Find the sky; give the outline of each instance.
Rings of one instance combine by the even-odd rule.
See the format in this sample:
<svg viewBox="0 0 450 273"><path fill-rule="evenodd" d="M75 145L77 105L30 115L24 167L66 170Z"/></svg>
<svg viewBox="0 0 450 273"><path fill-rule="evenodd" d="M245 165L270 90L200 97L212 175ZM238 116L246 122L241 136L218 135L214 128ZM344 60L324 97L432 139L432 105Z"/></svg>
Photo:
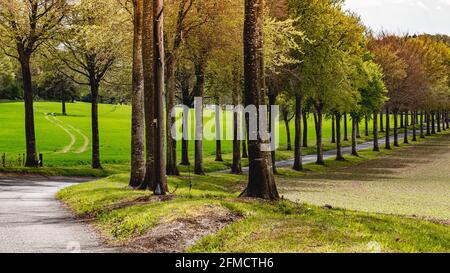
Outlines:
<svg viewBox="0 0 450 273"><path fill-rule="evenodd" d="M383 30L400 34L404 33L415 34L423 33L436 34L445 34L450 35L450 0L346 0L345 8L350 10L360 15L362 20L366 26L377 32Z"/></svg>

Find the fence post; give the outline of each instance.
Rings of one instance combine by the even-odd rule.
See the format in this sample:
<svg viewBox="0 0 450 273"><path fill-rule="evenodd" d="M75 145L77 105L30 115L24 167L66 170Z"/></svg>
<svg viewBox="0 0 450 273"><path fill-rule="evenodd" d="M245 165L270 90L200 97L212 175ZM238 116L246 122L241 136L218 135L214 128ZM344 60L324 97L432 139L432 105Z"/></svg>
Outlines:
<svg viewBox="0 0 450 273"><path fill-rule="evenodd" d="M43 167L43 155L41 152L39 155L39 166L42 167Z"/></svg>

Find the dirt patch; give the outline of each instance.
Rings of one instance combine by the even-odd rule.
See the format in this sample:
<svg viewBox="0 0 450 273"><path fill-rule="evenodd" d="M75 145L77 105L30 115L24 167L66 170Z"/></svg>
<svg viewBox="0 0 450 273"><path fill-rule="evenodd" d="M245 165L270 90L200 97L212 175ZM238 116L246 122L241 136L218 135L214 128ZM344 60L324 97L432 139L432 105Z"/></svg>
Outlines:
<svg viewBox="0 0 450 273"><path fill-rule="evenodd" d="M182 252L193 245L207 235L215 233L221 230L230 224L243 218L242 216L233 213L223 207L213 206L209 206L194 217L173 220L169 222L162 223L154 228L146 235L131 242L128 249L132 252L163 253L177 253Z"/></svg>

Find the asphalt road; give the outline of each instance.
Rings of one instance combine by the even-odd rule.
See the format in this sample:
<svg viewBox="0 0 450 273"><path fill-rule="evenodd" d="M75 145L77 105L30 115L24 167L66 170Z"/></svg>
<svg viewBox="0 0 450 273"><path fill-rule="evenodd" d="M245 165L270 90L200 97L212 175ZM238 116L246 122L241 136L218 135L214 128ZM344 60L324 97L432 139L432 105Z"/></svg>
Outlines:
<svg viewBox="0 0 450 273"><path fill-rule="evenodd" d="M54 196L60 189L78 183L84 182L83 179L65 178L21 177L7 176L0 174L0 253L62 253L109 252L113 250L105 248L89 226L74 218L68 210L64 208L60 202L56 200Z"/></svg>

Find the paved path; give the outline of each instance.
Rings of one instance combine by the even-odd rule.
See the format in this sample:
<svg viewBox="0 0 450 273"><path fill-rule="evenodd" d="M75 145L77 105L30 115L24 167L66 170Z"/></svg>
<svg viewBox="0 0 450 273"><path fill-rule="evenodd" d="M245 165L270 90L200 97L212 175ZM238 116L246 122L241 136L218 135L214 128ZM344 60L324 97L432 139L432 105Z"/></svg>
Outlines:
<svg viewBox="0 0 450 273"><path fill-rule="evenodd" d="M70 212L65 209L54 196L62 188L85 181L83 179L65 178L23 177L8 176L0 174L0 253L8 252L21 253L88 252L101 252L112 251L103 246L90 227L73 218Z"/></svg>

